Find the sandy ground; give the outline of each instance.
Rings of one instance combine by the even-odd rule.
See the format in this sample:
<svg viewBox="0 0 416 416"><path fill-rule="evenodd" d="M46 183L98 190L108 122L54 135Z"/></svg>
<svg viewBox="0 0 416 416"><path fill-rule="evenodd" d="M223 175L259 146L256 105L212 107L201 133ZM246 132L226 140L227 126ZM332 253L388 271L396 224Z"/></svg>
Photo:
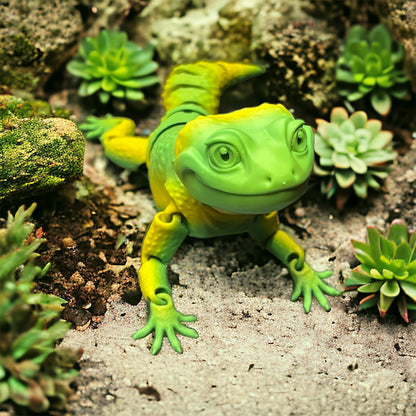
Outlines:
<svg viewBox="0 0 416 416"><path fill-rule="evenodd" d="M208 240L186 240L171 262L172 271L179 275L179 284L173 287L174 302L181 312L197 315L198 321L190 325L199 331L199 340L181 338L184 351L180 356L172 350L166 339L159 355L153 357L149 350L151 338L135 341L130 336L146 323L146 306L143 301L136 307L118 301L109 304L104 320L96 329L69 332L62 345L84 349L78 389L71 406L74 413L87 416L106 415L252 415L306 416L321 415L358 415L363 416L416 415L415 383L416 379L416 313L411 314L411 324L405 324L393 309L383 321L376 310L358 313L349 293L330 300L333 309L327 314L315 301L309 314L304 314L301 302L290 302L292 283L285 269L270 255L265 253L245 235ZM335 273L328 281L342 289L342 280L355 264L350 238L365 240L365 225L384 226L389 213L385 211L388 196L381 196L364 210L356 208L341 217L329 203L304 200L296 205L297 224L308 232L302 243L307 250L307 259L316 270L331 268ZM413 154L398 174L416 174ZM398 185L393 179L389 185L392 191Z"/></svg>

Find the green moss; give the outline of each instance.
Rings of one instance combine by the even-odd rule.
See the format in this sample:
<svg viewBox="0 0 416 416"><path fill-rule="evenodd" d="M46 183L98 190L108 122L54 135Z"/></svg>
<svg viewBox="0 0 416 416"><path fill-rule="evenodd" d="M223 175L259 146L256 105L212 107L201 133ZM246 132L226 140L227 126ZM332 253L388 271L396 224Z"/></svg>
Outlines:
<svg viewBox="0 0 416 416"><path fill-rule="evenodd" d="M22 64L29 64L39 57L39 52L35 45L31 42L26 37L21 34L15 34L11 39L14 44L14 53L15 51L14 60L20 60Z"/></svg>
<svg viewBox="0 0 416 416"><path fill-rule="evenodd" d="M40 101L25 102L20 99L10 96L0 96L0 199L37 194L48 190L79 177L83 171L84 138L82 134L73 122L60 118L53 118L54 112L47 103Z"/></svg>
<svg viewBox="0 0 416 416"><path fill-rule="evenodd" d="M71 113L65 109L52 109L47 102L40 100L31 100L25 101L19 98L9 95L0 95L0 126L4 126L5 124L10 123L13 119L56 117L68 119Z"/></svg>
<svg viewBox="0 0 416 416"><path fill-rule="evenodd" d="M40 53L34 44L21 34L16 34L9 39L9 50L4 49L0 49L0 62L5 63L0 66L0 77L3 85L13 86L17 86L21 89L28 90L33 90L37 85L39 78L33 75L30 69L30 65L38 59ZM13 50L10 49L13 44Z"/></svg>
<svg viewBox="0 0 416 416"><path fill-rule="evenodd" d="M14 125L12 129L6 130L1 135L0 151L3 159L0 168L0 199L22 194L43 192L64 183L79 177L82 173L84 146L84 142L82 134L72 122L60 119L29 119ZM62 128L66 129L67 133L62 132ZM70 124L62 126L62 122Z"/></svg>

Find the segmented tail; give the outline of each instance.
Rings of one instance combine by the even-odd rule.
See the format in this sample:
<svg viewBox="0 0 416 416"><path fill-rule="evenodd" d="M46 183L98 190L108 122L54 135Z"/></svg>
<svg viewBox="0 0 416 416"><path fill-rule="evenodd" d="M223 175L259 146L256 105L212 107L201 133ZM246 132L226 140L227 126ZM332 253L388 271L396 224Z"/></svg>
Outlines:
<svg viewBox="0 0 416 416"><path fill-rule="evenodd" d="M220 61L216 62L208 62L203 61L193 64L188 64L180 65L174 68L166 81L162 95L164 107L168 111L187 103L201 106L210 114L214 114L218 111L219 100L223 90L227 87L245 79L253 77L264 72L262 67L255 65L235 63L229 63Z"/></svg>

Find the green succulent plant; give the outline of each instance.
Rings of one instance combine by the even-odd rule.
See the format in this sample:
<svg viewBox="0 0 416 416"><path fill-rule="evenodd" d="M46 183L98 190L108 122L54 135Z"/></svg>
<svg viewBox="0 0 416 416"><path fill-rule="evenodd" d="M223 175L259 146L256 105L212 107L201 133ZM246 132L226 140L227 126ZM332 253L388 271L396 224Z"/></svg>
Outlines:
<svg viewBox="0 0 416 416"><path fill-rule="evenodd" d="M403 47L400 43L393 41L387 27L380 23L368 33L364 28L358 25L352 27L348 33L344 50L337 62L336 78L339 83L339 93L346 97L348 101L355 101L369 94L373 108L381 115L389 114L392 104L391 96L401 99L409 94L408 78L402 68L404 53Z"/></svg>
<svg viewBox="0 0 416 416"><path fill-rule="evenodd" d="M34 225L26 222L35 208L34 203L29 209L19 208L14 217L9 213L6 228L0 229L0 397L0 403L10 400L18 405L27 407L34 412L43 412L49 409L64 409L68 396L74 392L69 385L77 375L74 365L82 353L63 348L55 348L56 342L64 336L70 325L59 318L62 307L63 300L55 296L33 292L34 279L42 276L47 272L49 265L42 268L34 264L34 259L38 256L35 252L44 239L30 237Z"/></svg>
<svg viewBox="0 0 416 416"><path fill-rule="evenodd" d="M397 154L392 148L392 143L393 134L389 131L383 131L381 121L374 119L368 119L366 113L362 111L358 111L349 116L347 110L341 107L335 107L331 113L329 122L321 119L316 119L317 127L315 138L315 150L317 158L314 168L314 173L322 178L321 187L321 192L327 195L328 199L335 195L338 208L341 210L353 191L359 198L366 198L368 194L368 187L377 189L381 187L380 183L388 174L388 165L396 158Z"/></svg>
<svg viewBox="0 0 416 416"><path fill-rule="evenodd" d="M83 79L78 91L81 96L87 96L98 92L99 99L103 103L107 103L111 96L123 99L144 100L144 94L141 89L158 83L159 79L156 75L152 75L159 65L152 60L153 52L153 47L148 45L145 49L128 40L125 32L102 30L97 37L86 37L81 43L77 56L67 64L67 69L70 73Z"/></svg>
<svg viewBox="0 0 416 416"><path fill-rule="evenodd" d="M403 220L398 219L392 222L387 238L375 227L367 227L367 242L352 241L357 259L362 263L352 271L352 277L345 280L346 290L356 290L364 296L360 301L360 310L377 305L382 318L395 300L400 313L404 320L408 322L408 310L416 310L416 232L407 228Z"/></svg>

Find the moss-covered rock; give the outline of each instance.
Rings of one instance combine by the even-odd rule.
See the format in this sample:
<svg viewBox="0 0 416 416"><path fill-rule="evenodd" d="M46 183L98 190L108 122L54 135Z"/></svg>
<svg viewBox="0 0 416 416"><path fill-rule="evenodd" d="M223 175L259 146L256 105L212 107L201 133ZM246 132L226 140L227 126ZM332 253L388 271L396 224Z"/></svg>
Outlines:
<svg viewBox="0 0 416 416"><path fill-rule="evenodd" d="M13 90L19 90L34 91L45 83L56 69L73 53L72 49L76 45L83 26L80 14L76 7L78 2L74 0L57 0L53 1L35 0L10 0L0 4L0 58L0 84L6 85Z"/></svg>
<svg viewBox="0 0 416 416"><path fill-rule="evenodd" d="M52 111L47 104L40 102L36 105L31 105L19 99L9 96L0 96L0 201L8 198L25 197L47 191L77 178L82 174L85 143L83 135L75 124L70 120L54 117Z"/></svg>

